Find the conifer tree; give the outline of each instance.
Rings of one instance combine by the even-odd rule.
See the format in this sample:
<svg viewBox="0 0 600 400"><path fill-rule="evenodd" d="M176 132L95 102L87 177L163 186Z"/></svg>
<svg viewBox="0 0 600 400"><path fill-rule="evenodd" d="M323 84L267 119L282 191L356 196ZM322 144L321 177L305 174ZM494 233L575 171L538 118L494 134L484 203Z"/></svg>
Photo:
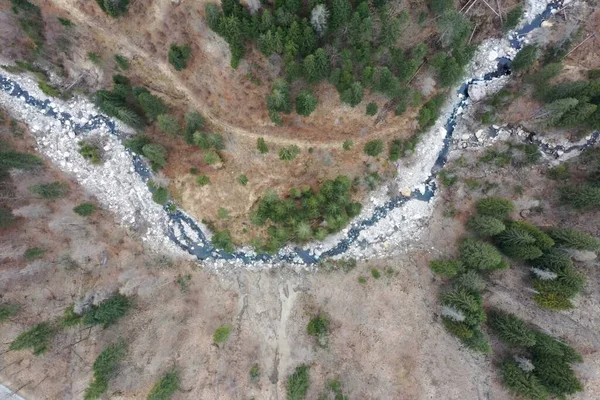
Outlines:
<svg viewBox="0 0 600 400"><path fill-rule="evenodd" d="M523 321L514 315L509 313L502 312L498 310L493 310L488 314L489 318L488 324L493 331L499 336L501 340L507 344L514 345L518 345L526 347L531 347L535 345L536 341L535 332Z"/></svg>
<svg viewBox="0 0 600 400"><path fill-rule="evenodd" d="M306 116L310 115L316 108L318 101L311 92L307 90L300 92L296 98L296 112L301 115Z"/></svg>
<svg viewBox="0 0 600 400"><path fill-rule="evenodd" d="M455 278L452 283L454 288L462 288L468 291L475 292L482 292L486 287L486 283L484 279L475 270L469 270Z"/></svg>
<svg viewBox="0 0 600 400"><path fill-rule="evenodd" d="M178 136L181 132L181 127L176 117L166 114L162 114L157 117L157 120L160 130L165 133L172 136Z"/></svg>
<svg viewBox="0 0 600 400"><path fill-rule="evenodd" d="M337 29L341 26L349 21L351 16L352 10L352 4L347 0L332 0L331 18L330 23L330 27L333 31Z"/></svg>
<svg viewBox="0 0 600 400"><path fill-rule="evenodd" d="M162 99L147 92L143 92L136 97L139 103L147 117L151 119L156 119L158 116L167 112L167 109Z"/></svg>
<svg viewBox="0 0 600 400"><path fill-rule="evenodd" d="M517 54L513 60L511 64L511 68L516 72L521 71L527 69L532 66L536 59L537 59L538 49L536 45L530 45L525 45Z"/></svg>
<svg viewBox="0 0 600 400"><path fill-rule="evenodd" d="M460 257L467 268L479 270L494 270L507 268L508 266L504 261L496 248L488 243L471 238L466 238L459 246Z"/></svg>
<svg viewBox="0 0 600 400"><path fill-rule="evenodd" d="M559 362L553 357L542 356L538 355L533 358L534 372L537 377L540 381L548 390L552 394L556 396L561 397L583 391L583 386L568 363Z"/></svg>
<svg viewBox="0 0 600 400"><path fill-rule="evenodd" d="M487 197L489 198L482 199L477 202L476 205L477 212L482 215L491 216L503 220L507 218L509 214L513 211L514 207L513 203L509 200L501 198L493 197Z"/></svg>
<svg viewBox="0 0 600 400"><path fill-rule="evenodd" d="M547 399L549 395L547 390L533 373L525 371L519 367L519 366L515 361L507 360L501 365L501 373L505 384L512 392L521 397L533 400L543 400Z"/></svg>
<svg viewBox="0 0 600 400"><path fill-rule="evenodd" d="M538 247L534 245L502 245L501 248L502 252L507 256L514 259L527 260L532 260L538 258L543 254L542 250Z"/></svg>
<svg viewBox="0 0 600 400"><path fill-rule="evenodd" d="M357 105L362 101L363 95L363 88L360 82L353 82L349 88L342 93L341 97L341 101L348 104L353 107Z"/></svg>
<svg viewBox="0 0 600 400"><path fill-rule="evenodd" d="M552 228L548 230L548 234L556 241L559 246L569 248L581 250L598 251L600 248L600 240L586 233L574 229L562 228Z"/></svg>
<svg viewBox="0 0 600 400"><path fill-rule="evenodd" d="M430 267L432 271L439 275L446 277L453 277L460 273L464 271L464 266L462 262L458 260L432 260L430 263Z"/></svg>
<svg viewBox="0 0 600 400"><path fill-rule="evenodd" d="M531 265L538 268L551 271L556 272L563 270L563 269L572 267L573 263L569 254L562 250L553 248L545 251L543 255L536 259L529 261Z"/></svg>
<svg viewBox="0 0 600 400"><path fill-rule="evenodd" d="M473 230L477 233L484 236L494 236L499 234L505 230L505 226L503 222L493 217L488 216L484 215L478 215L470 218L467 224L468 228Z"/></svg>

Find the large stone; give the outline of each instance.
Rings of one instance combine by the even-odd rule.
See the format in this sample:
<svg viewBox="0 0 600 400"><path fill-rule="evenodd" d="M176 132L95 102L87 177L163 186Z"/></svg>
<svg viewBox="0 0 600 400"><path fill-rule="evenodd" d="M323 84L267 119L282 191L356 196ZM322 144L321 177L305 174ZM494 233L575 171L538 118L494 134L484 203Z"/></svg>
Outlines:
<svg viewBox="0 0 600 400"><path fill-rule="evenodd" d="M468 93L470 98L473 102L477 102L481 100L486 97L487 93L487 86L484 84L480 84L474 83L469 85L468 89Z"/></svg>

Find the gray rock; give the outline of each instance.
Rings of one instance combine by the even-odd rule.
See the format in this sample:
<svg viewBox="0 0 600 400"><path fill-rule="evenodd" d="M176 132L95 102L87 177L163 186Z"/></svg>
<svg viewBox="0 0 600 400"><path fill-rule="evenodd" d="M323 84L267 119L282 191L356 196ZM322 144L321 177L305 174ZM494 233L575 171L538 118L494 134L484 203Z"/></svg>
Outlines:
<svg viewBox="0 0 600 400"><path fill-rule="evenodd" d="M573 258L574 260L582 262L591 261L596 259L597 258L597 254L596 253L592 251L580 250L570 250L569 252Z"/></svg>

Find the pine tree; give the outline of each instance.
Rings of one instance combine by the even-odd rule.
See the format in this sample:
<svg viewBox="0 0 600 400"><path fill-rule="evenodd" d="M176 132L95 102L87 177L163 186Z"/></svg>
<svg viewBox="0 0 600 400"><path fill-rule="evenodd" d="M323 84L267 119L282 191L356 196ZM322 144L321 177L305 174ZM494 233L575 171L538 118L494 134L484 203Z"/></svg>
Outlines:
<svg viewBox="0 0 600 400"><path fill-rule="evenodd" d="M597 108L597 104L592 104L585 102L580 101L576 106L565 112L560 120L557 125L561 127L576 127L581 125L592 115L596 112Z"/></svg>
<svg viewBox="0 0 600 400"><path fill-rule="evenodd" d="M501 340L507 344L528 347L535 345L536 341L535 332L520 319L514 315L497 310L493 310L488 314L489 318L488 326L499 336Z"/></svg>
<svg viewBox="0 0 600 400"><path fill-rule="evenodd" d="M489 198L482 199L477 202L476 205L477 212L482 215L492 216L498 219L503 220L507 218L510 213L514 210L514 206L512 202L506 199L493 197L487 197Z"/></svg>
<svg viewBox="0 0 600 400"><path fill-rule="evenodd" d="M194 144L194 136L193 138L194 133L204 128L205 123L204 119L201 114L195 111L193 111L185 114L184 118L186 123L184 134L185 139L188 144Z"/></svg>
<svg viewBox="0 0 600 400"><path fill-rule="evenodd" d="M471 292L482 292L486 287L486 283L482 276L473 270L469 270L455 278L452 282L454 288L459 289L461 288Z"/></svg>
<svg viewBox="0 0 600 400"><path fill-rule="evenodd" d="M345 103L350 104L353 108L357 105L362 101L363 95L363 88L360 82L353 82L350 87L342 93L341 97L341 101Z"/></svg>
<svg viewBox="0 0 600 400"><path fill-rule="evenodd" d="M311 54L304 58L302 68L303 66L303 74L305 78L308 82L313 83L317 82L320 78L320 74L317 68L315 56Z"/></svg>
<svg viewBox="0 0 600 400"><path fill-rule="evenodd" d="M310 115L316 108L318 101L311 92L307 90L300 92L296 98L296 112L301 115L306 116Z"/></svg>
<svg viewBox="0 0 600 400"><path fill-rule="evenodd" d="M330 72L330 62L329 57L323 48L319 48L314 52L315 60L315 65L318 75L318 79L324 79L328 77Z"/></svg>
<svg viewBox="0 0 600 400"><path fill-rule="evenodd" d="M223 14L217 5L213 3L207 3L205 6L205 10L206 20L207 24L212 31L219 33L219 22Z"/></svg>
<svg viewBox="0 0 600 400"><path fill-rule="evenodd" d="M300 42L300 54L305 55L309 54L316 50L318 40L312 27L306 24L303 29L302 36Z"/></svg>
<svg viewBox="0 0 600 400"><path fill-rule="evenodd" d="M550 127L557 126L565 113L577 105L580 102L574 98L563 98L550 103L545 106L545 112L542 117L540 125L543 127Z"/></svg>
<svg viewBox="0 0 600 400"><path fill-rule="evenodd" d="M573 263L569 254L562 250L553 248L548 250L540 257L530 261L530 264L535 267L545 270L549 270L554 272L558 272L566 268L572 267Z"/></svg>
<svg viewBox="0 0 600 400"><path fill-rule="evenodd" d="M534 373L540 381L548 390L553 395L561 397L583 391L583 386L571 368L567 363L559 362L554 357L542 356L539 355L533 358L533 363L535 367Z"/></svg>
<svg viewBox="0 0 600 400"><path fill-rule="evenodd" d="M559 246L569 248L581 250L598 251L600 248L600 240L586 233L574 229L562 228L552 228L548 230L548 234L554 239Z"/></svg>
<svg viewBox="0 0 600 400"><path fill-rule="evenodd" d="M534 374L522 370L516 362L511 360L507 360L502 364L501 369L502 376L505 384L512 392L521 397L533 400L544 400L548 398L548 391L540 382Z"/></svg>
<svg viewBox="0 0 600 400"><path fill-rule="evenodd" d="M149 159L152 163L162 167L166 165L167 150L163 146L159 144L145 144L142 149L143 155Z"/></svg>
<svg viewBox="0 0 600 400"><path fill-rule="evenodd" d="M554 241L550 236L534 225L526 221L513 221L510 223L510 227L516 229L526 232L535 239L534 245L538 247L543 250L547 250L551 248L555 245Z"/></svg>
<svg viewBox="0 0 600 400"><path fill-rule="evenodd" d="M479 270L494 270L507 268L508 266L504 261L497 249L493 246L485 242L471 238L466 238L459 246L460 257L467 268Z"/></svg>
<svg viewBox="0 0 600 400"><path fill-rule="evenodd" d="M488 216L484 215L478 215L470 218L467 224L468 228L473 230L477 233L483 236L494 236L499 234L505 230L505 226L503 222L493 217Z"/></svg>
<svg viewBox="0 0 600 400"><path fill-rule="evenodd" d="M137 96L137 100L144 111L147 117L151 119L157 118L158 116L167 112L167 108L162 99L147 92L143 92Z"/></svg>
<svg viewBox="0 0 600 400"><path fill-rule="evenodd" d="M334 31L349 21L351 16L352 10L352 4L347 0L332 0L332 5L330 25L330 30Z"/></svg>
<svg viewBox="0 0 600 400"><path fill-rule="evenodd" d="M537 59L538 49L536 45L530 45L525 45L517 54L513 60L511 64L511 68L516 72L521 71L527 69L532 66L536 59Z"/></svg>
<svg viewBox="0 0 600 400"><path fill-rule="evenodd" d="M433 272L444 277L453 277L463 272L464 270L464 266L462 262L458 260L432 260L430 263L430 267Z"/></svg>
<svg viewBox="0 0 600 400"><path fill-rule="evenodd" d="M157 117L157 120L160 130L165 133L172 136L178 136L181 132L181 127L176 117L166 114L162 114Z"/></svg>
<svg viewBox="0 0 600 400"><path fill-rule="evenodd" d="M542 256L543 253L541 249L534 245L502 245L501 249L504 254L510 258L524 260L532 260Z"/></svg>

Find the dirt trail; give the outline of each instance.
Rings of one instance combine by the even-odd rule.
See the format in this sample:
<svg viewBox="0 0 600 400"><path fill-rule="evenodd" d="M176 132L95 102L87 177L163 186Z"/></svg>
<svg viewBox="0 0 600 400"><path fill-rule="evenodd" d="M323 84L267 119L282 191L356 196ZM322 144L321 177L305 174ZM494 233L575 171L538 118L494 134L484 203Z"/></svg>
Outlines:
<svg viewBox="0 0 600 400"><path fill-rule="evenodd" d="M184 94L194 107L212 124L229 133L255 140L260 137L264 137L268 136L269 141L283 146L292 145L296 145L302 148L307 148L311 147L325 149L338 149L343 145L341 141L326 143L318 143L301 140L283 138L271 135L252 132L236 127L225 122L216 117L210 110L203 101L200 100L172 70L168 64L155 56L148 53L136 45L125 35L119 35L112 32L88 15L78 9L77 5L69 0L50 0L55 6L65 11L73 21L81 25L86 25L97 32L101 32L103 38L112 42L143 60L154 67L155 71L167 78L173 85L175 89Z"/></svg>

